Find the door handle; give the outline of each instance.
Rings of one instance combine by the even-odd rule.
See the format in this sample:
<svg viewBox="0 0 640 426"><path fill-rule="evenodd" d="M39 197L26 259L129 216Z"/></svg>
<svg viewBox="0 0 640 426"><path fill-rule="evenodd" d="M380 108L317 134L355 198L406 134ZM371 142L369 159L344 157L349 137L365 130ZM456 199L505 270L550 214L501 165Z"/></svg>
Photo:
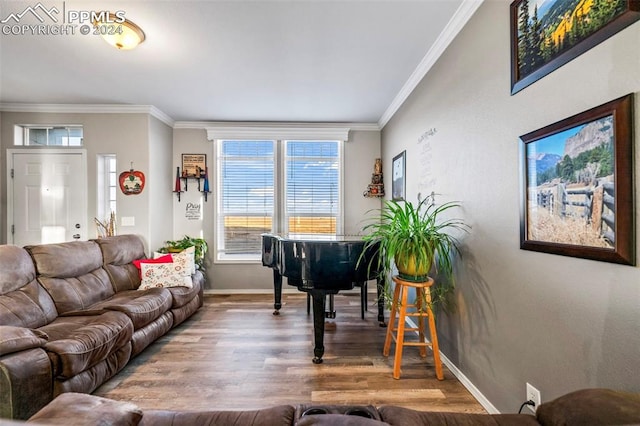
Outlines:
<svg viewBox="0 0 640 426"><path fill-rule="evenodd" d="M72 236L74 237L72 238L77 240L81 238L81 235L79 234L75 234Z"/></svg>

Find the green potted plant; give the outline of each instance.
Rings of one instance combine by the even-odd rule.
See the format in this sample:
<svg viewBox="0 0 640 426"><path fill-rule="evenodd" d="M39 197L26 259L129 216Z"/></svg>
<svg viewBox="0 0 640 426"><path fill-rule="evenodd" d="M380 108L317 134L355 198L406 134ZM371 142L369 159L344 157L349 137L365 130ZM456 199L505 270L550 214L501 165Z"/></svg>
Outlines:
<svg viewBox="0 0 640 426"><path fill-rule="evenodd" d="M204 263L205 255L208 250L208 244L204 239L185 236L179 240L171 240L165 241L165 245L157 251L161 253L176 253L193 246L195 248L194 255L195 262L199 269L204 272Z"/></svg>
<svg viewBox="0 0 640 426"><path fill-rule="evenodd" d="M392 299L391 295L390 276L395 266L401 279L412 281L425 281L433 268L438 277L437 283L431 290L433 304L441 306L445 309L451 306L450 299L454 286L453 273L454 257L460 254L457 237L452 233L459 231L466 232L469 227L459 218L442 218L443 214L452 209L460 207L460 203L452 202L436 205L433 194L415 205L408 201L386 200L382 209L375 210L378 214L362 229L365 233L365 253L371 248L377 252L377 256L373 256L368 268L374 268L380 271L385 281L384 297L389 303Z"/></svg>

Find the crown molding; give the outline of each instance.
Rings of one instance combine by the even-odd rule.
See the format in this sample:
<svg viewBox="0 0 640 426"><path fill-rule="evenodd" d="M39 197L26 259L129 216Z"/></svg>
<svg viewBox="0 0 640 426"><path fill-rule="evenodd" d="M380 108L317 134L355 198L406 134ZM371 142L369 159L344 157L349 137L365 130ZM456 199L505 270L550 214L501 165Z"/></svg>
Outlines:
<svg viewBox="0 0 640 426"><path fill-rule="evenodd" d="M456 36L466 24L484 0L463 0L463 2L454 14L425 56L396 96L378 122L378 126L381 130L393 116L436 62Z"/></svg>
<svg viewBox="0 0 640 426"><path fill-rule="evenodd" d="M114 113L132 114L137 113L148 114L156 118L171 127L173 127L175 121L166 114L154 106L148 105L130 105L108 104L37 104L15 103L0 103L0 111L13 112L61 113L105 113L109 114Z"/></svg>
<svg viewBox="0 0 640 426"><path fill-rule="evenodd" d="M210 123L206 128L207 134L207 138L212 141L218 139L252 139L297 140L312 140L316 139L338 140L347 141L351 128L342 126L338 127L332 127L328 125L324 125L299 123L290 124L280 123L273 123L263 124L253 123L243 125L239 123Z"/></svg>
<svg viewBox="0 0 640 426"><path fill-rule="evenodd" d="M178 121L173 125L174 129L197 129L222 128L226 127L228 128L235 127L246 128L265 127L273 129L278 128L293 128L291 127L321 129L341 127L356 131L381 131L377 123L334 123L328 122L324 123L312 122L223 122L211 121L207 122L199 121Z"/></svg>

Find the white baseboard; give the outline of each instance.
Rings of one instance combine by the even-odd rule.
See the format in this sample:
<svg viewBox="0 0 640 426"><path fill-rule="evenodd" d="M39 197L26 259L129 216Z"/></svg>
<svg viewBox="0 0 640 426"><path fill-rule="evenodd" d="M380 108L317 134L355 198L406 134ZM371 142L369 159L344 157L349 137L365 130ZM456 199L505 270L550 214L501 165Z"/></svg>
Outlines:
<svg viewBox="0 0 640 426"><path fill-rule="evenodd" d="M501 414L497 409L454 364L440 350L439 352L442 363L447 366L447 367L466 389L470 392L489 414ZM406 322L413 328L417 328L417 324L410 318L406 318Z"/></svg>

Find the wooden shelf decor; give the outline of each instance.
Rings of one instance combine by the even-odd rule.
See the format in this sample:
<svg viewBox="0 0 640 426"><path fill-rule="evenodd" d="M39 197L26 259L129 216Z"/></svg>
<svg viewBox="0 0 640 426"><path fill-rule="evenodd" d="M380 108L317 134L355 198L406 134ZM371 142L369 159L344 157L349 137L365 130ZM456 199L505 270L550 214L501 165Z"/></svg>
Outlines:
<svg viewBox="0 0 640 426"><path fill-rule="evenodd" d="M382 163L380 158L375 160L374 168L374 172L372 175L371 182L368 186L367 190L362 195L366 197L377 198L384 197L385 193L383 179L382 167Z"/></svg>

